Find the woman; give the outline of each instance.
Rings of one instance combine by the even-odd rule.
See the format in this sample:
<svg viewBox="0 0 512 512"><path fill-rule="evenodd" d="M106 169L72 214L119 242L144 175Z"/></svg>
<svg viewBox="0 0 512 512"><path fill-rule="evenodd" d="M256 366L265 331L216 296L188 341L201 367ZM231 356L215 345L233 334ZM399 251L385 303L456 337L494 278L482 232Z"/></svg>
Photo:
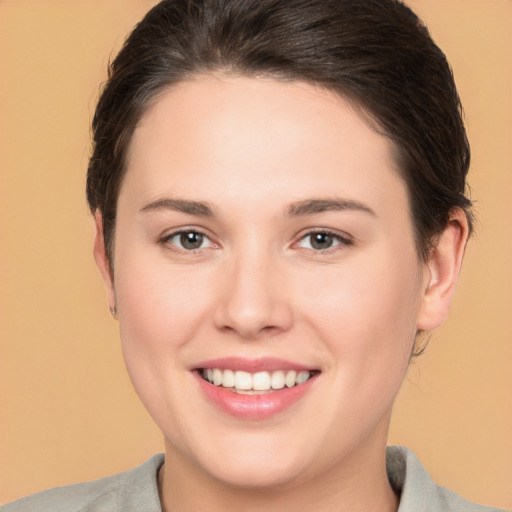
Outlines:
<svg viewBox="0 0 512 512"><path fill-rule="evenodd" d="M396 1L215 0L204 2L173 0L156 5L133 32L113 64L93 120L94 150L89 164L87 195L96 226L94 254L106 286L111 314L118 319L126 365L137 393L165 436L165 453L130 472L91 483L49 491L6 506L4 510L224 510L231 506L246 510L484 510L435 485L410 450L385 447L392 405L411 359L423 351L424 333L438 327L446 317L471 227L471 203L464 193L470 154L453 79L447 61L413 13Z"/></svg>

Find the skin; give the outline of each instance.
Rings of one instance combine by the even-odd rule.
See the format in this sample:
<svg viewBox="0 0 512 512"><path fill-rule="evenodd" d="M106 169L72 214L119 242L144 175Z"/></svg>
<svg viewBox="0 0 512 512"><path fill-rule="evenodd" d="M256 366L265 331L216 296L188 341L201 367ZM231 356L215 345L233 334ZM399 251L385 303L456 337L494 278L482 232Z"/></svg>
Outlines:
<svg viewBox="0 0 512 512"><path fill-rule="evenodd" d="M95 257L107 287L109 305L117 307L124 358L135 389L165 436L167 464L160 473L161 499L165 510L225 510L229 506L247 510L393 511L398 504L385 473L385 446L393 402L404 377L417 330L430 330L441 324L447 314L462 259L468 231L464 213L456 209L429 260L421 263L415 249L406 187L396 170L390 141L375 132L345 99L309 84L233 76L200 76L166 90L145 112L134 133L125 177L118 200L113 279L101 232L101 213L96 213ZM229 416L206 401L189 369L200 361L228 356L252 359L267 356L282 358L318 368L321 372L304 398L283 412L266 420L251 421ZM346 208L289 213L294 204L310 200L350 201ZM192 251L180 246L176 233L183 229L206 234L202 248ZM213 212L178 211L168 199L205 203ZM319 249L312 246L311 232L333 232L332 247Z"/></svg>

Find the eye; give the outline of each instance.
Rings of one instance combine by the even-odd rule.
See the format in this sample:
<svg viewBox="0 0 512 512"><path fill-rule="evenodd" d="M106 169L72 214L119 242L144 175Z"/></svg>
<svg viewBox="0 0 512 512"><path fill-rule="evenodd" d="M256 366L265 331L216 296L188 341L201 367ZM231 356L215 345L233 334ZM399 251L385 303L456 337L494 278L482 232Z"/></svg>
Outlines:
<svg viewBox="0 0 512 512"><path fill-rule="evenodd" d="M315 231L307 234L301 238L298 244L299 247L309 249L316 251L327 251L342 245L351 245L351 240L338 234L327 231Z"/></svg>
<svg viewBox="0 0 512 512"><path fill-rule="evenodd" d="M215 246L215 244L203 233L193 230L182 230L165 237L163 241L176 247L180 250L191 251L202 249Z"/></svg>

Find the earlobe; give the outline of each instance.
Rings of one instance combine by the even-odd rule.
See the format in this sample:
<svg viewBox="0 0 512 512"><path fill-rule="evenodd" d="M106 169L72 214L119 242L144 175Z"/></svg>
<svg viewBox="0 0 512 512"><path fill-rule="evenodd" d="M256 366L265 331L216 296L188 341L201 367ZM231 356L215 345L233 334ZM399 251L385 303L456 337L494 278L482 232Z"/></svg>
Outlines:
<svg viewBox="0 0 512 512"><path fill-rule="evenodd" d="M424 291L418 318L417 329L423 331L433 330L441 325L447 316L457 282L469 233L468 223L465 212L461 208L456 208L451 212L450 219L440 236L426 264Z"/></svg>
<svg viewBox="0 0 512 512"><path fill-rule="evenodd" d="M110 263L107 253L103 232L103 220L101 212L97 210L94 215L95 229L95 233L93 253L97 265L106 287L109 306L110 311L116 311L116 304L112 269Z"/></svg>

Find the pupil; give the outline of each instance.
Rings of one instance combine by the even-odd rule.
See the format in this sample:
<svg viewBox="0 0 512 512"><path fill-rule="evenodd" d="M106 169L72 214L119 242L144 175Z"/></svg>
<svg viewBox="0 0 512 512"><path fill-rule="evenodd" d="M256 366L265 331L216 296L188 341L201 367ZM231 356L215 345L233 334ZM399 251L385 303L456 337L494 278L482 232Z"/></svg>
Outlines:
<svg viewBox="0 0 512 512"><path fill-rule="evenodd" d="M326 249L332 247L333 239L332 235L324 233L317 233L312 236L311 244L314 249Z"/></svg>
<svg viewBox="0 0 512 512"><path fill-rule="evenodd" d="M181 233L180 242L185 249L189 249L191 250L196 249L201 247L204 237L201 233L191 232Z"/></svg>

